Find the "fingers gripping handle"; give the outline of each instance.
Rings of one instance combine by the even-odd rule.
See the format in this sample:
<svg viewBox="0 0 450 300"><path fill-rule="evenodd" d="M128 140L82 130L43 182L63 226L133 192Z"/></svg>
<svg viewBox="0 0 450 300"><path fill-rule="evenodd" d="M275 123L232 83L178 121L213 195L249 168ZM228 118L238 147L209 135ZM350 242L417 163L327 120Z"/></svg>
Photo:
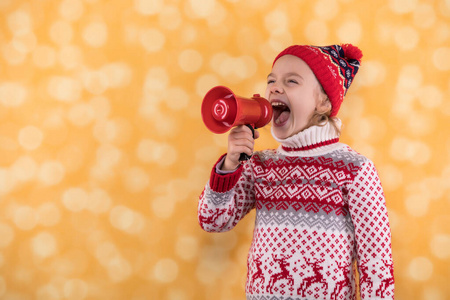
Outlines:
<svg viewBox="0 0 450 300"><path fill-rule="evenodd" d="M252 157L250 156L245 153L241 153L239 159L240 162L246 161L250 159ZM254 128L250 125L246 124L248 125L244 125L247 126L250 130L251 128L253 138L255 137L255 133Z"/></svg>

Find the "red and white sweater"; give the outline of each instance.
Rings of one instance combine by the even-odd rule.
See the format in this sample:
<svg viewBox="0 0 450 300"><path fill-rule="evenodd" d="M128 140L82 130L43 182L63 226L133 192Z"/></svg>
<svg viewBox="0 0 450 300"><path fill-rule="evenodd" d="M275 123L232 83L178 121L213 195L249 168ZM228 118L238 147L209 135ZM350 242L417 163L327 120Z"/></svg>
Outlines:
<svg viewBox="0 0 450 300"><path fill-rule="evenodd" d="M359 274L360 293L362 299L394 299L394 284L390 229L383 191L375 166L370 160L338 141L338 135L328 123L324 127L315 126L285 140L278 140L282 143L277 150L268 150L257 152L234 172L222 175L214 165L210 179L200 197L198 212L199 223L203 229L209 232L222 232L230 230L252 209L256 208L256 218L253 239L248 256L248 270L246 288L247 299L253 300L342 299L355 299L356 293L354 262L356 261Z"/></svg>

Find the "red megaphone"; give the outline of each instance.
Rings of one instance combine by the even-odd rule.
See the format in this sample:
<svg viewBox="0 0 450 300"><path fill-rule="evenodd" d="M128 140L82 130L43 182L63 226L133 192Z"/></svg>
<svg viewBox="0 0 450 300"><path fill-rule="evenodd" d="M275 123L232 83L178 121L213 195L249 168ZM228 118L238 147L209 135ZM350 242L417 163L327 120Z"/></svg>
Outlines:
<svg viewBox="0 0 450 300"><path fill-rule="evenodd" d="M218 134L225 133L233 127L241 125L249 125L255 128L260 128L268 124L272 117L272 107L268 100L256 94L251 98L246 98L235 95L229 88L222 86L216 86L207 92L202 103L201 111L203 122L210 131Z"/></svg>

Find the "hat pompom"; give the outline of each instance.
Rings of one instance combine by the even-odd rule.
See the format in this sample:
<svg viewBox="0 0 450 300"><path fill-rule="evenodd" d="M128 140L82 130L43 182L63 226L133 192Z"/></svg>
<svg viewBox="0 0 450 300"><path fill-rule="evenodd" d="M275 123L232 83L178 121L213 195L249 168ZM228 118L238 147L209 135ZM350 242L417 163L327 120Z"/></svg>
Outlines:
<svg viewBox="0 0 450 300"><path fill-rule="evenodd" d="M345 56L349 61L349 59L353 59L359 61L361 61L362 56L363 56L362 52L358 47L354 46L351 44L343 44L341 46L344 51Z"/></svg>

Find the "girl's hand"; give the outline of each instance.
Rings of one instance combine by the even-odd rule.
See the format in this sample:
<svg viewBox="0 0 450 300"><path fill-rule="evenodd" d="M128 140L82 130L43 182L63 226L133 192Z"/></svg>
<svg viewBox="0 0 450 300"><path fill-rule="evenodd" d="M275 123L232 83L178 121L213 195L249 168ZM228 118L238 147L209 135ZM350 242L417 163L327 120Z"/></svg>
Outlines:
<svg viewBox="0 0 450 300"><path fill-rule="evenodd" d="M241 153L245 153L250 156L253 154L254 144L255 139L259 138L259 132L255 129L255 137L254 139L251 129L244 125L233 128L230 132L228 138L228 151L223 165L221 169L224 171L230 171L234 170L238 167L240 163L239 158Z"/></svg>

